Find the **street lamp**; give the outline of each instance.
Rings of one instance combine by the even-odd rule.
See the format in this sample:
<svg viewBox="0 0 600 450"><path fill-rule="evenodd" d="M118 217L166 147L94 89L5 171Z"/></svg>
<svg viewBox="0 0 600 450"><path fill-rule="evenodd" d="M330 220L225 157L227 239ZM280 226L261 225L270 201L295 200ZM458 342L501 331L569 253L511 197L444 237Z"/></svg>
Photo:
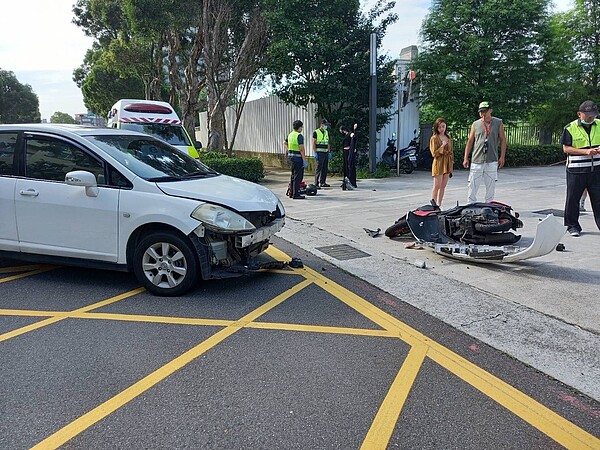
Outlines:
<svg viewBox="0 0 600 450"><path fill-rule="evenodd" d="M369 170L372 174L376 168L376 130L377 108L377 69L377 35L374 31L370 36L370 88L369 111Z"/></svg>

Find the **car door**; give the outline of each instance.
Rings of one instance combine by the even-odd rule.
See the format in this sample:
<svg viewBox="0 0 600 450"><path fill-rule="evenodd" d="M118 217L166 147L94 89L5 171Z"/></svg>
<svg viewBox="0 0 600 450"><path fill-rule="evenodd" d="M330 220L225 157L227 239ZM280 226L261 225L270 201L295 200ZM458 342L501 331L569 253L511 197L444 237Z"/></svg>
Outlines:
<svg viewBox="0 0 600 450"><path fill-rule="evenodd" d="M22 252L117 262L118 235L117 220L119 195L120 190L105 185L105 164L89 150L79 145L63 139L42 134L27 133L24 137L25 177L17 179L15 189L15 203L16 221L20 247ZM85 187L68 185L65 181L65 174L75 170L85 170L95 174L99 187L98 196L87 196Z"/></svg>
<svg viewBox="0 0 600 450"><path fill-rule="evenodd" d="M18 133L12 132L2 132L0 135L0 250L9 251L19 251L19 247L16 222L14 193L15 191L17 168L17 158L15 158L17 145Z"/></svg>

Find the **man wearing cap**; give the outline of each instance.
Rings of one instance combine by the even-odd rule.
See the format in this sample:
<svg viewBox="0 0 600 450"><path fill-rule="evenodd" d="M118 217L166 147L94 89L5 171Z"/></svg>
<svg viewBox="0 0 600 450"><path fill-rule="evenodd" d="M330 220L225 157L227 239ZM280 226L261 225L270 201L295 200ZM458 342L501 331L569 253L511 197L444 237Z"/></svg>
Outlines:
<svg viewBox="0 0 600 450"><path fill-rule="evenodd" d="M463 166L470 169L468 181L468 203L477 202L477 192L482 183L486 186L485 202L493 201L495 194L495 184L497 180L497 169L504 167L507 143L502 120L492 116L492 104L486 100L479 104L478 110L480 119L472 123L464 154ZM497 154L500 145L500 155Z"/></svg>
<svg viewBox="0 0 600 450"><path fill-rule="evenodd" d="M587 100L581 104L577 114L578 118L567 125L564 129L560 142L563 146L563 151L567 154L566 177L567 186L565 206L564 223L570 236L578 237L582 230L579 220L579 203L585 189L587 189L597 227L600 229L600 121L596 118L598 114L598 107L593 101Z"/></svg>
<svg viewBox="0 0 600 450"><path fill-rule="evenodd" d="M312 140L313 148L315 152L315 157L317 160L317 164L315 174L315 184L317 188L324 187L331 187L326 181L328 170L328 162L331 149L329 141L328 129L329 123L326 119L323 119L319 128L313 132Z"/></svg>
<svg viewBox="0 0 600 450"><path fill-rule="evenodd" d="M285 150L286 148L291 169L291 174L289 190L289 196L293 199L305 199L304 195L300 194L300 187L304 174L304 170L307 165L304 141L302 133L303 127L303 122L299 120L295 120L293 123L293 131L288 136L283 143Z"/></svg>

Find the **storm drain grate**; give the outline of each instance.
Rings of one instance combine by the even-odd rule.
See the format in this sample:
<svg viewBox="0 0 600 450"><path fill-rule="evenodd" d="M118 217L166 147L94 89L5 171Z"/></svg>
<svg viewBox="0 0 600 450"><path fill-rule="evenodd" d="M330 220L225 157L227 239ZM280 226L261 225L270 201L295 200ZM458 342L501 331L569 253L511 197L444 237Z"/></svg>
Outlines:
<svg viewBox="0 0 600 450"><path fill-rule="evenodd" d="M337 245L321 247L315 248L318 250L333 258L340 260L347 260L360 258L367 257L371 256L371 255L346 244Z"/></svg>
<svg viewBox="0 0 600 450"><path fill-rule="evenodd" d="M564 212L563 210L551 209L543 209L545 210L535 211L532 213L537 214L544 214L542 215L552 214L553 216L560 217L564 217Z"/></svg>

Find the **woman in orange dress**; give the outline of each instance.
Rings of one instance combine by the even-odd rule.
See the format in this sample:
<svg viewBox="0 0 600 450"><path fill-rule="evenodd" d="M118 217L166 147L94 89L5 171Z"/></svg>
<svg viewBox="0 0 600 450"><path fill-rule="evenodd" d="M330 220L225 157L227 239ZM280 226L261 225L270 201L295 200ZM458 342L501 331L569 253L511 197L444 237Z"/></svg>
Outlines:
<svg viewBox="0 0 600 450"><path fill-rule="evenodd" d="M447 121L443 118L437 118L433 126L433 134L430 140L430 150L433 157L432 170L433 183L432 198L440 208L441 207L447 183L452 174L454 161L453 142L447 131Z"/></svg>

